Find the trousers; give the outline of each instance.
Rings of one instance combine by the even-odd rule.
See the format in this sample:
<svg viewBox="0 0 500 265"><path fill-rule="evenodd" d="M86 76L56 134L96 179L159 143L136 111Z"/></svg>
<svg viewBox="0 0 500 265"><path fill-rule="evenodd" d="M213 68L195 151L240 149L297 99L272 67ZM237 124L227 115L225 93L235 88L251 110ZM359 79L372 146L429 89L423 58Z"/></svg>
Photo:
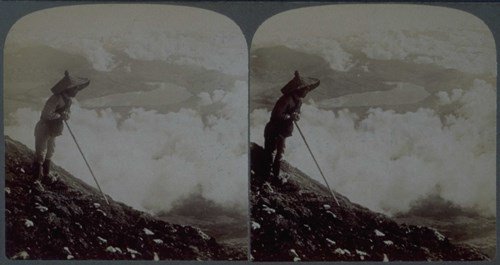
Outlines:
<svg viewBox="0 0 500 265"><path fill-rule="evenodd" d="M285 141L286 137L269 128L266 128L264 149L265 153L264 163L265 165L265 172L269 173L273 173L274 177L278 177L280 172L281 162L286 146Z"/></svg>
<svg viewBox="0 0 500 265"><path fill-rule="evenodd" d="M54 153L55 147L55 136L51 134L47 127L42 122L38 122L35 128L35 134L34 132L35 140L35 163L42 164L46 160L51 160Z"/></svg>

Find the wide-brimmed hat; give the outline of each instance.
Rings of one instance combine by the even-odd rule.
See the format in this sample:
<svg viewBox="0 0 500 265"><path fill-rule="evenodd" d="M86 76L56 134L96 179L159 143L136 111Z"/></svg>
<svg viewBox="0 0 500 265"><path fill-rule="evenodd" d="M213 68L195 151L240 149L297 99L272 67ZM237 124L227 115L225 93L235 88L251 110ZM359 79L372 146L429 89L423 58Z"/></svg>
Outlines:
<svg viewBox="0 0 500 265"><path fill-rule="evenodd" d="M316 78L308 77L302 77L300 76L298 71L294 71L294 78L287 83L281 90L282 94L287 94L293 92L297 90L304 90L308 92L314 89L319 86L320 82L320 80Z"/></svg>
<svg viewBox="0 0 500 265"><path fill-rule="evenodd" d="M90 81L88 78L76 77L70 76L68 72L69 71L65 71L64 76L51 90L54 94L58 94L61 93L66 90L73 88L78 88L76 89L81 90L83 89L89 85Z"/></svg>

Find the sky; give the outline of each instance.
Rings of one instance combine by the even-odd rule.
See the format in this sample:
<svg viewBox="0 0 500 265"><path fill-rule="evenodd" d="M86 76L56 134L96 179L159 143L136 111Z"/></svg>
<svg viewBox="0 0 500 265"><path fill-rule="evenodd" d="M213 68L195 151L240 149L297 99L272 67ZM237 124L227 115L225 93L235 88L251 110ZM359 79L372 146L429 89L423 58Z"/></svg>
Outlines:
<svg viewBox="0 0 500 265"><path fill-rule="evenodd" d="M341 4L315 7L300 8L278 14L265 21L258 30L253 39L253 45L279 40L284 37L296 35L302 38L313 38L318 37L339 38L358 33L385 30L408 30L413 31L435 29L458 28L465 29L484 28L485 24L479 19L468 13L451 8L427 6L423 5L397 4L386 5L382 4Z"/></svg>

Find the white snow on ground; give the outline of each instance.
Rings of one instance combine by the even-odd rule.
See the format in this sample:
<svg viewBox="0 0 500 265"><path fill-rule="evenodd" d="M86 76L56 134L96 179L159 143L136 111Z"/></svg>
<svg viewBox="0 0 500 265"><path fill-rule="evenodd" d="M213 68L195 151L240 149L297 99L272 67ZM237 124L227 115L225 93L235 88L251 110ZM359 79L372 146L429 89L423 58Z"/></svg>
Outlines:
<svg viewBox="0 0 500 265"><path fill-rule="evenodd" d="M154 252L154 259L153 257L154 261L159 261L159 258L158 253Z"/></svg>
<svg viewBox="0 0 500 265"><path fill-rule="evenodd" d="M72 254L68 247L64 247L63 249L67 254L71 255Z"/></svg>
<svg viewBox="0 0 500 265"><path fill-rule="evenodd" d="M99 241L103 243L107 243L107 240L99 236L97 237Z"/></svg>
<svg viewBox="0 0 500 265"><path fill-rule="evenodd" d="M8 195L9 193L10 195L11 191L9 187L5 187L5 191Z"/></svg>
<svg viewBox="0 0 500 265"><path fill-rule="evenodd" d="M433 229L435 236L439 239L437 240L443 241L445 240L445 236L438 232L437 230Z"/></svg>
<svg viewBox="0 0 500 265"><path fill-rule="evenodd" d="M93 204L95 208L99 208L101 205L99 203L95 203Z"/></svg>
<svg viewBox="0 0 500 265"><path fill-rule="evenodd" d="M144 228L143 231L146 235L154 235L154 233L150 230L146 228Z"/></svg>
<svg viewBox="0 0 500 265"><path fill-rule="evenodd" d="M19 170L23 173L25 173L25 172L24 168L22 168Z"/></svg>
<svg viewBox="0 0 500 265"><path fill-rule="evenodd" d="M10 258L13 259L20 259L18 258L25 259L23 260L29 259L29 255L26 251L22 251L17 253L12 257Z"/></svg>
<svg viewBox="0 0 500 265"><path fill-rule="evenodd" d="M269 182L265 182L263 185L263 187L269 191L270 193L274 193L274 191L272 187Z"/></svg>
<svg viewBox="0 0 500 265"><path fill-rule="evenodd" d="M252 221L251 224L252 230L256 230L261 228L260 224L254 221Z"/></svg>
<svg viewBox="0 0 500 265"><path fill-rule="evenodd" d="M34 207L37 209L41 212L45 212L48 211L48 208L44 206L39 204L40 203L35 203L36 206Z"/></svg>
<svg viewBox="0 0 500 265"><path fill-rule="evenodd" d="M374 231L376 235L377 236L381 237L385 236L385 234L378 230L374 230Z"/></svg>
<svg viewBox="0 0 500 265"><path fill-rule="evenodd" d="M106 249L107 252L115 253L119 253L121 254L123 253L121 249L118 247L108 246Z"/></svg>
<svg viewBox="0 0 500 265"><path fill-rule="evenodd" d="M341 255L351 255L351 252L349 250L345 249L344 249L339 248L335 249L334 253Z"/></svg>
<svg viewBox="0 0 500 265"><path fill-rule="evenodd" d="M337 218L337 217L333 212L329 211L326 212L326 213L331 215L333 218Z"/></svg>
<svg viewBox="0 0 500 265"><path fill-rule="evenodd" d="M135 259L136 255L140 255L142 254L137 251L133 249L131 249L127 247L126 251L127 249L127 253L128 251L131 255L131 257Z"/></svg>
<svg viewBox="0 0 500 265"><path fill-rule="evenodd" d="M107 216L107 215L103 210L99 209L96 210L96 211L101 213L103 216Z"/></svg>
<svg viewBox="0 0 500 265"><path fill-rule="evenodd" d="M383 254L383 262L388 262L389 260L386 254Z"/></svg>
<svg viewBox="0 0 500 265"><path fill-rule="evenodd" d="M27 228L32 227L34 226L34 225L33 221L29 220L30 219L25 219L25 223L24 223L26 227L29 227Z"/></svg>
<svg viewBox="0 0 500 265"><path fill-rule="evenodd" d="M159 239L153 239L153 241L157 244L163 244L163 240Z"/></svg>
<svg viewBox="0 0 500 265"><path fill-rule="evenodd" d="M269 214L275 213L276 211L275 209L271 208L268 206L264 204L263 206L263 210L267 212Z"/></svg>
<svg viewBox="0 0 500 265"><path fill-rule="evenodd" d="M386 243L385 244L389 246L394 244L392 241L388 240L382 242Z"/></svg>
<svg viewBox="0 0 500 265"><path fill-rule="evenodd" d="M329 244L334 245L336 244L336 242L328 238L326 238L326 240Z"/></svg>
<svg viewBox="0 0 500 265"><path fill-rule="evenodd" d="M294 249L290 249L289 252L293 257L293 261L296 262L301 261L300 257L299 256L295 250Z"/></svg>
<svg viewBox="0 0 500 265"><path fill-rule="evenodd" d="M331 206L327 204L326 204L322 206L324 207L323 208L327 210L331 209Z"/></svg>
<svg viewBox="0 0 500 265"><path fill-rule="evenodd" d="M364 257L369 255L365 252L358 250L356 250L356 252L360 257L361 260L363 260L366 258Z"/></svg>
<svg viewBox="0 0 500 265"><path fill-rule="evenodd" d="M200 229L198 228L194 228L198 231L197 232L200 236L202 238L205 240L209 240L210 238L210 236L209 236Z"/></svg>
<svg viewBox="0 0 500 265"><path fill-rule="evenodd" d="M68 254L66 258L67 258L67 260L75 259L74 258L74 257L68 247L64 247L63 250Z"/></svg>

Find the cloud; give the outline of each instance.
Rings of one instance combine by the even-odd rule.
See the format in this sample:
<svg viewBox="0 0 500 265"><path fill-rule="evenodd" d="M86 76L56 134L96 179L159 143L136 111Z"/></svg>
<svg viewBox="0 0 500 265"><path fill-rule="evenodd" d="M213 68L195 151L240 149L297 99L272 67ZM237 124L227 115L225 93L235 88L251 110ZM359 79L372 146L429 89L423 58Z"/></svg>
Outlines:
<svg viewBox="0 0 500 265"><path fill-rule="evenodd" d="M248 198L247 173L247 109L243 103L247 103L247 83L239 81L229 90L220 90L208 95L214 100L204 107L211 107L212 111L184 108L178 111L164 114L139 108L131 110L126 117L121 117L110 109L100 111L84 109L77 104L72 105L72 115L69 122L87 158L98 178L103 190L117 200L122 201L136 208L153 212L170 209L174 201L192 193L201 187L202 196L224 205L246 211ZM56 163L91 185L95 185L67 130L56 140L56 153L54 159ZM5 128L5 133L33 148L34 144L33 129L39 118L39 111L24 108L16 111L12 116L16 122Z"/></svg>
<svg viewBox="0 0 500 265"><path fill-rule="evenodd" d="M355 38L364 42L361 50L368 58L383 60L406 60L417 63L431 64L436 64L448 68L457 69L467 73L496 75L495 44L491 34L487 29L483 28L480 30L476 29L472 30L462 29L450 29L438 31L420 31L412 32L401 30L379 30L361 34Z"/></svg>
<svg viewBox="0 0 500 265"><path fill-rule="evenodd" d="M417 111L399 114L390 110L370 109L366 118L360 119L347 109L336 112L319 109L312 105L304 104L302 108L302 118L299 123L316 157L332 187L352 200L371 209L389 214L408 210L411 203L435 190L436 186L441 186L441 197L464 207L472 207L486 215L495 215L496 209L496 90L494 86L482 80L475 80L472 87L452 96L459 104L455 112L442 120L436 111L422 108ZM323 182L320 175L297 131L287 140L287 149L285 153L285 159L317 180ZM259 109L251 112L251 141L263 144L263 130L270 114L265 110Z"/></svg>

